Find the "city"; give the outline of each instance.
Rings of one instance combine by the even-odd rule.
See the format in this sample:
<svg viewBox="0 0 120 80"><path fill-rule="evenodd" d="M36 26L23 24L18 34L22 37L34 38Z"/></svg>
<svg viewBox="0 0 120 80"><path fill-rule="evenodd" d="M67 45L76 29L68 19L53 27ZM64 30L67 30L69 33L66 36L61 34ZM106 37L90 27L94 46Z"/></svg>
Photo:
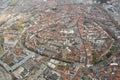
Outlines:
<svg viewBox="0 0 120 80"><path fill-rule="evenodd" d="M120 80L120 22L120 0L0 0L0 80Z"/></svg>

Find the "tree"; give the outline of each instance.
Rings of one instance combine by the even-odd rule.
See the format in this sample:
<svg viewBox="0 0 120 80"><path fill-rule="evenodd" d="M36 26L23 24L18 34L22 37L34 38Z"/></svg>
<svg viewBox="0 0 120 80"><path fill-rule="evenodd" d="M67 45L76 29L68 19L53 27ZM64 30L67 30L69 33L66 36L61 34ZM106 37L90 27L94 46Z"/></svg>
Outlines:
<svg viewBox="0 0 120 80"><path fill-rule="evenodd" d="M97 64L99 61L99 55L96 53L92 53L92 59L93 57L92 64Z"/></svg>

